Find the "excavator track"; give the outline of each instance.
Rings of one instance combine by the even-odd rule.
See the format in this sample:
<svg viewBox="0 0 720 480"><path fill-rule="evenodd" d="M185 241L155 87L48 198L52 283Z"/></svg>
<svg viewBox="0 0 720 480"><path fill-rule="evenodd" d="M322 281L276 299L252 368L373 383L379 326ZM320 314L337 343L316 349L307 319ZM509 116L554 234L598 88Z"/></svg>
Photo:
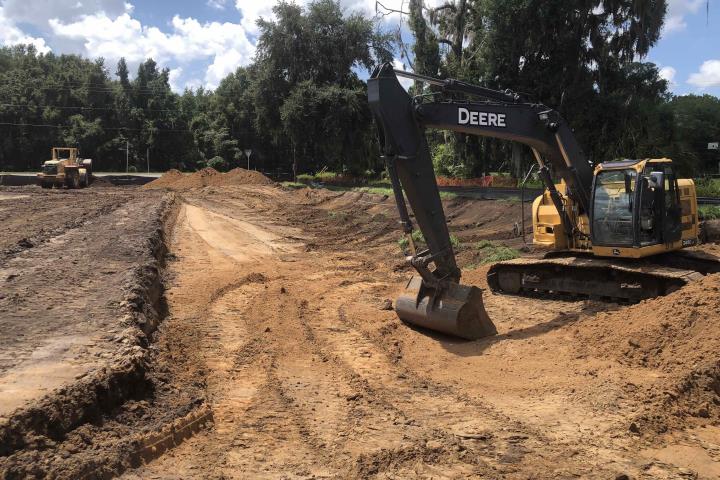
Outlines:
<svg viewBox="0 0 720 480"><path fill-rule="evenodd" d="M552 294L582 296L610 301L635 302L669 294L707 274L720 272L720 259L695 252L684 251L636 261L575 256L551 254L542 259L532 259L522 258L492 265L488 273L488 283L492 291L509 294Z"/></svg>

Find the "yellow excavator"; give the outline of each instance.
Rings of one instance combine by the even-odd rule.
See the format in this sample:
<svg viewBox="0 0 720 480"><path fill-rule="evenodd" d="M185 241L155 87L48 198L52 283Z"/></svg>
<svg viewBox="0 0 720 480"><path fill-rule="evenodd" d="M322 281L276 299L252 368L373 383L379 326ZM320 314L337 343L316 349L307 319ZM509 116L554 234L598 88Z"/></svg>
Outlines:
<svg viewBox="0 0 720 480"><path fill-rule="evenodd" d="M396 312L404 322L470 340L496 334L496 327L485 312L480 289L459 284L461 272L456 263L425 134L427 127L514 141L527 145L533 152L546 191L534 201L532 211L534 244L550 250L542 259L523 258L493 265L488 272L488 284L493 291L510 294L543 292L591 296L616 301L637 301L669 293L706 274L720 271L720 262L713 257L681 250L698 244L699 228L696 191L692 179L678 179L670 159L621 160L592 165L587 159L568 125L558 112L510 90L498 91L452 79L439 79L393 69L391 63L377 67L368 81L368 100L378 128L381 149L392 183L404 233L409 236L413 252L409 262L419 274L411 278L396 303ZM398 81L398 75L432 86L432 91L411 97ZM416 252L410 236L413 229L405 198L427 243L427 250Z"/></svg>

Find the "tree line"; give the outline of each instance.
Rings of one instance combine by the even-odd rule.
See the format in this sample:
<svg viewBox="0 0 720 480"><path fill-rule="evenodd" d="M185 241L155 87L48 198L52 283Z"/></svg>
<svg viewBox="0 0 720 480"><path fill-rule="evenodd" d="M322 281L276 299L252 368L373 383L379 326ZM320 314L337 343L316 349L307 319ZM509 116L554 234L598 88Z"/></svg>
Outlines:
<svg viewBox="0 0 720 480"><path fill-rule="evenodd" d="M377 65L398 58L419 74L457 78L492 88L511 89L559 110L573 127L589 158L596 162L617 158L672 157L686 175L717 171L718 153L707 150L707 142L720 140L720 99L709 95L672 96L656 65L640 61L659 38L667 7L666 0L451 0L433 9L420 0L411 0L399 14L402 22L397 31L383 31L379 20L343 10L335 0L318 0L305 7L281 1L274 8L274 20L258 19L259 33L255 60L226 77L214 91L198 88L175 93L170 89L169 72L150 59L140 64L132 78L124 58L110 68L103 59L90 60L74 55L39 54L31 45L0 48L0 170L36 170L52 146L76 146L102 170L125 170L126 158L131 169L145 170L149 157L151 170L178 168L191 171L208 166L223 169L246 165L244 149L252 149L251 166L267 172L306 173L325 169L352 174L380 174L382 168L363 78ZM430 142L437 170L444 175L471 177L498 170L520 175L532 160L526 149L498 140L430 131ZM418 83L412 93L427 93ZM407 28L415 42L406 44Z"/></svg>

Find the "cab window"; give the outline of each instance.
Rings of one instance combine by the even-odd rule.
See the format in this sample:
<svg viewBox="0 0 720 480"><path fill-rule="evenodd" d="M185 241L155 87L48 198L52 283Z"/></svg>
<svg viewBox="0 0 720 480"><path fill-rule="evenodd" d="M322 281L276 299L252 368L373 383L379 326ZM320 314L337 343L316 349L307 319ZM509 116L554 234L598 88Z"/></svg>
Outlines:
<svg viewBox="0 0 720 480"><path fill-rule="evenodd" d="M633 245L633 202L637 181L637 171L630 169L626 170L615 170L600 172L597 177L595 183L593 214L593 231L594 243L601 245Z"/></svg>

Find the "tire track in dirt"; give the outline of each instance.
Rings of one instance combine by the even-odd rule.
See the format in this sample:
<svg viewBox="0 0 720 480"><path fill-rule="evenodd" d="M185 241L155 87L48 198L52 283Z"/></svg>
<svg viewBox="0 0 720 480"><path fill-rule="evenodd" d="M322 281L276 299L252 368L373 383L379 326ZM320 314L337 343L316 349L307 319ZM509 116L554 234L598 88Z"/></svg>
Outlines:
<svg viewBox="0 0 720 480"><path fill-rule="evenodd" d="M284 472L294 471L299 475L336 475L340 472L353 477L415 471L430 474L441 465L445 476L498 475L488 465L459 441L448 428L448 420L456 422L475 416L477 409L449 396L440 398L438 389L396 378L392 362L382 361L382 352L337 318L338 304L333 301L319 312L309 310L308 302L297 297L319 299L334 296L327 282L315 282L297 264L285 271L277 264L274 270L282 276L265 284L265 292L249 292L242 288L225 293L211 308L210 317L228 321L227 307L218 307L227 300L247 306L243 311L249 340L236 348L241 365L238 374L257 378L259 371L265 371L265 382L255 387L260 403L233 410L226 394L211 398L215 382L237 383L237 376L231 377L209 359L207 349L203 348L209 374L207 391L215 413L216 431L208 435L213 440L190 442L155 464L145 473L162 471L169 461L176 468L191 458L190 466L201 467L206 474L225 474L262 475L261 465L270 465ZM509 435L510 441L502 454L495 454L495 445L483 445L488 461L498 455L506 465L522 460L521 435ZM207 443L218 445L235 445L244 452L239 459L229 453L218 461L208 462ZM341 271L357 268L354 261L330 259L333 265L323 262L314 266L314 271ZM232 345L240 331L224 331L222 341ZM303 453L298 455L272 455L278 449ZM330 471L318 471L318 465L333 466ZM221 252L232 257L225 246ZM263 432L274 433L268 439ZM281 448L288 441L290 449Z"/></svg>
<svg viewBox="0 0 720 480"><path fill-rule="evenodd" d="M643 473L627 436L612 436L612 428L591 429L601 421L614 422L621 417L605 404L614 385L608 384L596 407L588 397L568 397L576 402L563 407L566 396L554 394L552 381L562 386L566 377L549 378L550 388L541 385L543 372L555 374L546 336L529 342L521 331L518 339L464 345L438 340L433 346L449 364L410 363L405 357L433 361L417 350L434 342L424 333L403 330L394 315L381 311L382 299L394 295L391 284L397 276L386 263L393 262L372 227L355 228L367 219L363 214L341 220L312 205L278 197L269 186L220 195L205 192L188 197L191 224L173 246L180 260L175 267L176 285L170 292L171 311L185 323L175 323L183 337L185 364L174 365L175 370L186 368L193 374L176 373L176 386L198 381L215 414L215 429L203 433L125 478L590 478L611 478L624 471L640 478L671 478L661 466ZM544 355L539 369L526 374L511 369L513 380L492 388L509 366L473 362L469 357L483 355L487 347L489 362L514 362L521 353ZM540 301L524 309L538 312L513 328L542 330L543 318L558 309L580 309L579 304L541 306ZM557 314L557 328L572 324L573 311ZM583 395L591 394L602 383L583 382ZM526 378L529 388L518 395L518 385ZM587 412L592 418L573 423ZM308 240L304 251L297 239ZM563 412L571 412L569 419L559 417ZM452 375L437 374L451 368ZM518 365L533 367L532 360Z"/></svg>
<svg viewBox="0 0 720 480"><path fill-rule="evenodd" d="M27 249L38 247L74 229L82 228L99 218L110 214L128 203L133 197L132 195L114 193L100 189L92 191L84 196L94 204L90 207L83 204L82 197L79 202L74 198L72 202L66 195L43 194L48 203L39 209L38 204L37 194L20 197L20 201L13 201L13 207L9 210L10 218L5 218L4 212L0 212L0 219L10 233L0 244L5 247L0 250L0 265L4 264Z"/></svg>

